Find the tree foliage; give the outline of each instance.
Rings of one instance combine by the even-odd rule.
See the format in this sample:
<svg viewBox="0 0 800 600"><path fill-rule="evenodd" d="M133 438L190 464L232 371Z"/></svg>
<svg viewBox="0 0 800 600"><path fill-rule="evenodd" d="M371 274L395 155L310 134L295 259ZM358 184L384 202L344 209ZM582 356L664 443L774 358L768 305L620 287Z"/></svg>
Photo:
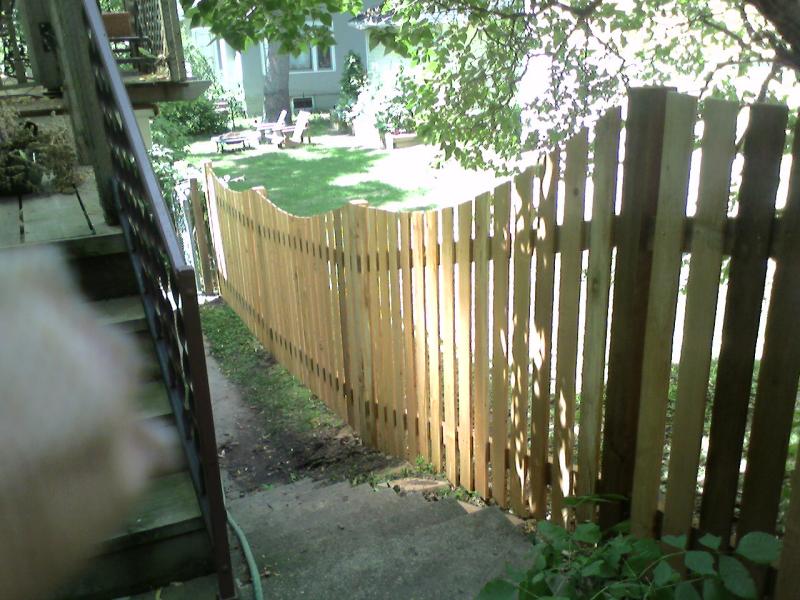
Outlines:
<svg viewBox="0 0 800 600"><path fill-rule="evenodd" d="M373 31L370 39L410 58L425 74L417 78L414 106L419 132L466 165L505 167L524 151L549 146L618 101L629 85L678 84L682 91L739 99L745 103L776 98L782 83L796 83L800 64L800 3L789 0L734 2L730 0L659 0L635 1L561 0L391 0L383 8L392 15L393 28Z"/></svg>
<svg viewBox="0 0 800 600"><path fill-rule="evenodd" d="M406 56L417 66L411 104L419 134L467 166L506 169L525 151L548 147L621 100L628 85L673 84L690 93L741 100L743 104L766 100L784 100L790 86L796 85L800 71L800 4L795 0L429 0L386 0L381 10L391 17L392 27L372 30L370 39ZM358 9L359 0L180 0L195 24L204 24L239 49L259 39L277 40L286 51L297 50L307 43L332 44L331 13Z"/></svg>

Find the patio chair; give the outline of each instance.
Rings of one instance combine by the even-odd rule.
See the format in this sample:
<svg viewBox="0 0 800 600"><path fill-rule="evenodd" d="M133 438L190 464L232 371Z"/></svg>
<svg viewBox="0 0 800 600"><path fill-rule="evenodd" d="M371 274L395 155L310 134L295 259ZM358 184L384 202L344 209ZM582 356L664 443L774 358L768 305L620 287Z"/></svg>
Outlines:
<svg viewBox="0 0 800 600"><path fill-rule="evenodd" d="M277 120L273 122L262 121L256 125L256 130L259 136L259 141L262 143L266 142L267 135L272 133L276 129L280 129L286 126L287 111L285 109L281 111Z"/></svg>
<svg viewBox="0 0 800 600"><path fill-rule="evenodd" d="M280 128L273 131L272 141L282 148L298 146L302 144L304 137L306 137L309 143L311 142L310 133L308 133L308 127L311 115L308 111L299 111L295 125Z"/></svg>
<svg viewBox="0 0 800 600"><path fill-rule="evenodd" d="M154 72L156 60L153 56L152 43L150 39L138 34L135 25L135 16L130 12L114 12L112 13L102 13L102 19L113 53L118 64L130 64L142 73Z"/></svg>

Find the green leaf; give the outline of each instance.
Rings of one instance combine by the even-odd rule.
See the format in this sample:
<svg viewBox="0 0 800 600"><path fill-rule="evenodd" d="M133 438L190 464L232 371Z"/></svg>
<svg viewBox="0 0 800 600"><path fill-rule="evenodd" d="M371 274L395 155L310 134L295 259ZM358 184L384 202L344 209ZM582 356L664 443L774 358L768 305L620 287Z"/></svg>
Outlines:
<svg viewBox="0 0 800 600"><path fill-rule="evenodd" d="M724 587L720 581L716 579L706 579L703 583L703 594L702 596L703 600L728 600L733 597Z"/></svg>
<svg viewBox="0 0 800 600"><path fill-rule="evenodd" d="M685 581L678 584L675 589L674 600L701 600L701 596L690 582Z"/></svg>
<svg viewBox="0 0 800 600"><path fill-rule="evenodd" d="M670 546L680 549L685 549L687 541L687 535L681 535L677 536L673 535L666 535L661 538L662 542Z"/></svg>
<svg viewBox="0 0 800 600"><path fill-rule="evenodd" d="M653 572L653 581L657 587L663 587L671 583L677 575L674 569L663 559L655 568Z"/></svg>
<svg viewBox="0 0 800 600"><path fill-rule="evenodd" d="M605 561L601 560L595 560L581 569L580 574L582 578L597 577L607 578L613 576L613 571Z"/></svg>
<svg viewBox="0 0 800 600"><path fill-rule="evenodd" d="M686 567L693 572L702 575L715 576L716 572L714 568L714 558L710 553L703 551L688 551L685 555L684 560Z"/></svg>
<svg viewBox="0 0 800 600"><path fill-rule="evenodd" d="M721 538L717 536L710 534L705 534L697 541L702 545L713 550L718 550L721 544Z"/></svg>
<svg viewBox="0 0 800 600"><path fill-rule="evenodd" d="M755 599L757 594L755 584L752 578L744 565L735 558L725 555L721 555L719 559L719 570L720 578L726 589L738 597L748 599Z"/></svg>
<svg viewBox="0 0 800 600"><path fill-rule="evenodd" d="M518 590L516 586L507 581L500 579L496 579L487 583L478 595L477 600L514 600L517 598Z"/></svg>
<svg viewBox="0 0 800 600"><path fill-rule="evenodd" d="M774 536L761 532L751 532L741 538L734 553L755 563L764 565L769 564L776 560L780 554L781 545L779 540Z"/></svg>
<svg viewBox="0 0 800 600"><path fill-rule="evenodd" d="M601 538L601 531L598 525L594 523L584 523L577 526L572 538L579 542L590 544L596 544L600 542Z"/></svg>

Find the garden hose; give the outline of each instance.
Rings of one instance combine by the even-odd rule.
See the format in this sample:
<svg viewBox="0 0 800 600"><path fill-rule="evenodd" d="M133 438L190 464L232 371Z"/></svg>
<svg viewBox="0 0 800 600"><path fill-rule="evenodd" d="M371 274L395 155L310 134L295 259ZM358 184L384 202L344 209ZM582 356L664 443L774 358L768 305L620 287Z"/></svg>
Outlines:
<svg viewBox="0 0 800 600"><path fill-rule="evenodd" d="M263 592L258 568L248 541L245 534L228 510L226 505L225 509L227 517L228 524L237 536L247 563L250 573L253 586L253 600L263 600Z"/></svg>

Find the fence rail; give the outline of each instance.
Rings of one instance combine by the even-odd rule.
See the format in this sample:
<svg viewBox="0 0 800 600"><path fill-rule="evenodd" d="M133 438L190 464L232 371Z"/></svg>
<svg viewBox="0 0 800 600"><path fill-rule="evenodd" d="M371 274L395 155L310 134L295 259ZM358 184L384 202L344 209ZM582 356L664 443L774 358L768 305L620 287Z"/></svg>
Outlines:
<svg viewBox="0 0 800 600"><path fill-rule="evenodd" d="M460 206L422 212L396 213L354 204L309 218L292 216L271 203L264 188L233 192L206 167L209 220L221 292L266 348L377 449L400 456L423 456L452 481L523 514L568 523L574 516L611 524L629 516L635 533L645 536L709 531L732 544L747 531L784 532L783 567L800 561L800 489L790 489L787 468L800 365L800 219L800 136L795 132L789 193L779 212L775 207L788 121L786 107L754 105L741 157L743 166L736 217L728 217L738 105L712 100L704 108L699 187L690 186L697 114L696 99L660 88L632 90L625 124L618 108L601 117L591 137L586 129L523 174ZM713 398L708 397L721 271L727 257L729 277ZM798 569L781 568L778 577L761 578L766 590L788 600L800 584ZM623 495L627 502L580 506L575 516L566 498L598 493ZM677 374L677 400L669 401L675 328L684 327ZM750 397L760 320L767 322L754 400ZM769 257L776 263L770 298L764 298ZM686 277L684 318L677 314L683 272ZM793 491L784 519L779 521L780 502ZM688 197L696 198L695 214L687 217ZM620 161L620 139L624 130L624 165Z"/></svg>

